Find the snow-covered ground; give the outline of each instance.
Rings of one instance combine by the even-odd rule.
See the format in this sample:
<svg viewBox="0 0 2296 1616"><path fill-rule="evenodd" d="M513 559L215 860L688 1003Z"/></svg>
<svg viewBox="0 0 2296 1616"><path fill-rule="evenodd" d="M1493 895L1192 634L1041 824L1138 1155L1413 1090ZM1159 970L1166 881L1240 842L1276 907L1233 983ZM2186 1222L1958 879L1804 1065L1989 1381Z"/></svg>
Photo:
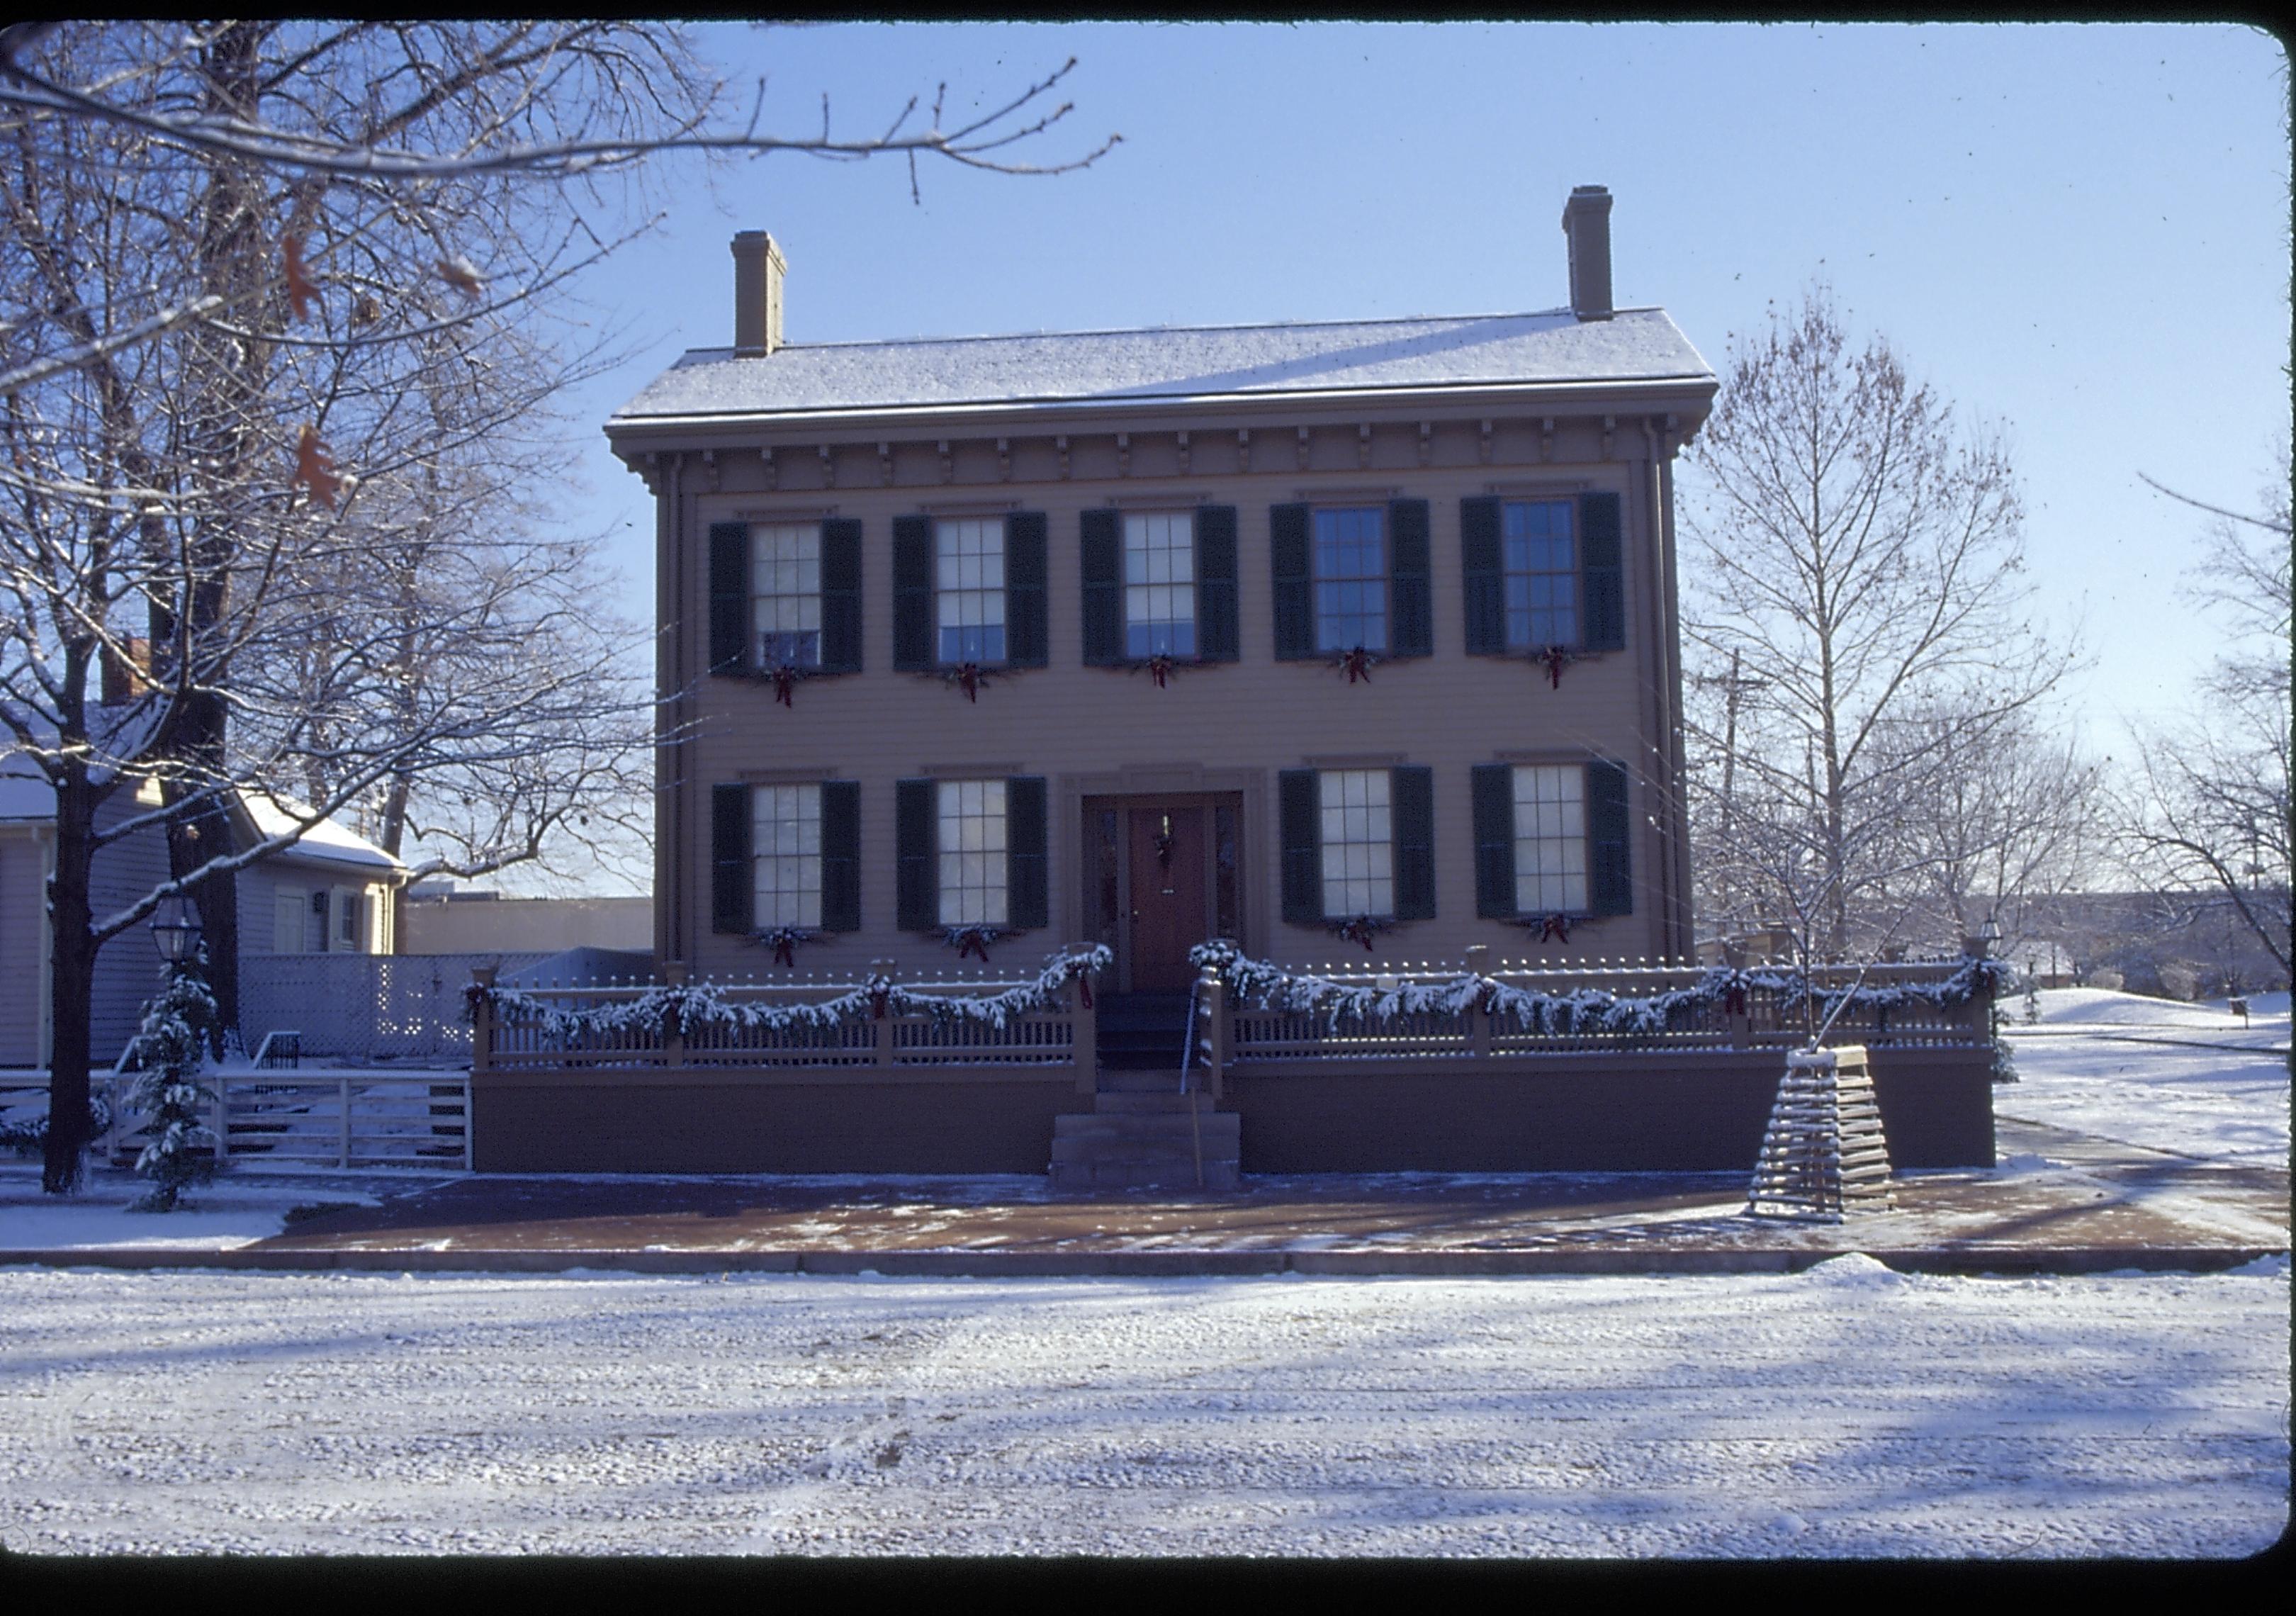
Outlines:
<svg viewBox="0 0 2296 1616"><path fill-rule="evenodd" d="M0 1269L0 1546L32 1553L241 1552L869 1553L1673 1556L2238 1556L2266 1548L2288 1524L2290 1290L2284 1255L2226 1274L1998 1279L1901 1276L1855 1255L1791 1276L946 1281L756 1275L709 1278ZM2013 1033L2021 1082L1997 1092L2003 1113L2211 1160L2267 1162L2288 1146L2287 997L2256 1002L2247 1030L2223 1012L2073 991ZM183 1239L232 1245L275 1229L290 1204L360 1200L396 1177L249 1173L204 1193L202 1211L155 1218L90 1197L59 1210L1 1182L0 1248Z"/></svg>
<svg viewBox="0 0 2296 1616"><path fill-rule="evenodd" d="M2040 1122L2128 1144L2211 1161L2285 1162L2290 1150L2290 996L2285 992L2251 998L2246 1026L2219 1001L2184 1004L2089 988L2067 988L2038 994L2039 1021L2026 1023L2021 997L2003 1001L2004 1025L2021 1080L1995 1091L1996 1116Z"/></svg>
<svg viewBox="0 0 2296 1616"><path fill-rule="evenodd" d="M2272 1544L2287 1523L2289 1284L2284 1257L2227 1275L1993 1280L1901 1276L1854 1255L1791 1277L913 1281L746 1276L715 1282L618 1276L494 1277L0 1271L0 1543L29 1553L403 1552L1589 1555L2243 1556Z"/></svg>

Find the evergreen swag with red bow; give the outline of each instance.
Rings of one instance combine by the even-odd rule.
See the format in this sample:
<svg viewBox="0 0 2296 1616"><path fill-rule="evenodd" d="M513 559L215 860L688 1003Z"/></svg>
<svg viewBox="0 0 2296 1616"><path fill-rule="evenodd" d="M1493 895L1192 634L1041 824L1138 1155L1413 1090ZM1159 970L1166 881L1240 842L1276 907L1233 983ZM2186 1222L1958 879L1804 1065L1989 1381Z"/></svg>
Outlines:
<svg viewBox="0 0 2296 1616"><path fill-rule="evenodd" d="M977 957L986 965L988 962L988 946L1003 939L1011 934L996 928L978 924L945 928L943 935L943 943L956 949L960 961L969 956Z"/></svg>
<svg viewBox="0 0 2296 1616"><path fill-rule="evenodd" d="M825 1002L793 1005L730 999L719 986L706 982L649 988L636 999L578 1009L565 1008L550 997L497 985L490 989L473 985L467 996L474 1013L479 1004L489 1003L497 1019L562 1039L633 1033L663 1038L670 1030L716 1028L755 1029L775 1033L816 1032L853 1021L914 1015L942 1022L971 1022L1004 1029L1018 1016L1063 1009L1070 982L1110 969L1113 954L1105 945L1073 945L1051 956L1035 980L991 995L921 994L878 975Z"/></svg>
<svg viewBox="0 0 2296 1616"><path fill-rule="evenodd" d="M1332 665L1337 670L1343 673L1350 685L1359 681L1369 684L1371 669L1379 664L1381 658L1359 645L1337 655Z"/></svg>
<svg viewBox="0 0 2296 1616"><path fill-rule="evenodd" d="M795 927L783 927L757 933L754 939L771 949L772 963L793 969L795 963L794 956L798 946L817 940L818 932Z"/></svg>

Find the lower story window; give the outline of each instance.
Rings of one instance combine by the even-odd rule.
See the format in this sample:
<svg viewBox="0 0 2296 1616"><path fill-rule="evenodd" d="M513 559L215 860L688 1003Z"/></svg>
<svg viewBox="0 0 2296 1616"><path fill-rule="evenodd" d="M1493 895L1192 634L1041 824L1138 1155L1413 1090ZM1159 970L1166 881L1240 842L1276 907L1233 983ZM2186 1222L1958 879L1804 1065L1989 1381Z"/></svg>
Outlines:
<svg viewBox="0 0 2296 1616"><path fill-rule="evenodd" d="M754 925L761 930L819 928L822 913L821 788L809 785L761 785L753 790Z"/></svg>
<svg viewBox="0 0 2296 1616"><path fill-rule="evenodd" d="M1521 766L1513 769L1515 901L1518 913L1585 913L1587 908L1587 828L1584 768L1566 766Z"/></svg>
<svg viewBox="0 0 2296 1616"><path fill-rule="evenodd" d="M1390 775L1386 769L1325 771L1317 776L1324 913L1332 919L1394 913L1393 846L1390 816Z"/></svg>
<svg viewBox="0 0 2296 1616"><path fill-rule="evenodd" d="M939 782L937 793L939 906L940 923L950 926L1004 925L1008 920L1006 784L1002 779Z"/></svg>

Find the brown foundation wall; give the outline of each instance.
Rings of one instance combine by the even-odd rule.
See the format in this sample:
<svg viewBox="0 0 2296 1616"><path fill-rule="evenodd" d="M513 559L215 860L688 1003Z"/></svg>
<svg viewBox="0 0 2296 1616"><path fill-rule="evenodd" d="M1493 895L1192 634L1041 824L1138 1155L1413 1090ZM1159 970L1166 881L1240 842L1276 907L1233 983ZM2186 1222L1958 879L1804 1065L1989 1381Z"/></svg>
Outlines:
<svg viewBox="0 0 2296 1616"><path fill-rule="evenodd" d="M1090 1099L1076 1095L1073 1072L1062 1066L1009 1079L821 1080L739 1073L731 1080L615 1073L477 1073L472 1095L475 1168L491 1172L902 1173L1046 1173L1049 1163L1054 1115L1090 1107Z"/></svg>
<svg viewBox="0 0 2296 1616"><path fill-rule="evenodd" d="M1242 1113L1242 1169L1248 1173L1429 1171L1751 1171L1784 1062L1779 1051L1562 1054L1466 1063L1407 1060L1250 1064L1228 1070L1221 1108ZM741 1173L1043 1173L1049 1166L1054 1117L1093 1108L1066 1067L942 1079L789 1073L480 1072L472 1083L476 1168L493 1172L617 1171ZM1913 1169L1994 1165L1989 1054L1984 1048L1881 1049L1869 1056L1894 1166Z"/></svg>
<svg viewBox="0 0 2296 1616"><path fill-rule="evenodd" d="M1475 1070L1408 1061L1247 1065L1228 1070L1224 1107L1242 1113L1242 1169L1249 1174L1334 1171L1751 1171L1783 1069L1782 1051L1595 1054L1491 1060ZM1868 1054L1893 1165L1901 1169L1994 1165L1989 1052L1980 1048L1874 1049Z"/></svg>

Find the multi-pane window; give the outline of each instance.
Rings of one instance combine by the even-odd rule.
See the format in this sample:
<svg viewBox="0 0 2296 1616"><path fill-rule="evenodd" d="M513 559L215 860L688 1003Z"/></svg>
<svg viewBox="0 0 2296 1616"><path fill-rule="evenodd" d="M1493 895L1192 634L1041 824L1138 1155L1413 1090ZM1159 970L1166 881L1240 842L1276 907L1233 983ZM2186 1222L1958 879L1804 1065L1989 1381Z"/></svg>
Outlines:
<svg viewBox="0 0 2296 1616"><path fill-rule="evenodd" d="M761 666L768 669L788 664L803 669L821 666L821 533L816 524L759 524L751 529L753 628Z"/></svg>
<svg viewBox="0 0 2296 1616"><path fill-rule="evenodd" d="M1584 768L1566 766L1522 766L1513 768L1516 909L1520 914L1583 913L1587 909L1587 833Z"/></svg>
<svg viewBox="0 0 2296 1616"><path fill-rule="evenodd" d="M332 947L339 951L363 951L365 940L364 923L365 906L364 894L358 891L337 890L334 896L333 934Z"/></svg>
<svg viewBox="0 0 2296 1616"><path fill-rule="evenodd" d="M1318 652L1346 652L1358 647L1379 653L1388 650L1387 563L1384 508L1372 507L1316 510L1313 514L1313 556L1316 646Z"/></svg>
<svg viewBox="0 0 2296 1616"><path fill-rule="evenodd" d="M1391 915L1394 911L1393 853L1389 770L1324 771L1317 778L1324 913L1330 919Z"/></svg>
<svg viewBox="0 0 2296 1616"><path fill-rule="evenodd" d="M1503 508L1502 539L1507 645L1526 650L1579 643L1572 501L1508 502Z"/></svg>
<svg viewBox="0 0 2296 1616"><path fill-rule="evenodd" d="M752 789L754 889L753 924L758 929L817 928L822 922L821 790L818 785L759 785Z"/></svg>
<svg viewBox="0 0 2296 1616"><path fill-rule="evenodd" d="M1004 521L1000 519L943 519L935 522L938 644L939 661L948 664L1003 662L1006 658Z"/></svg>
<svg viewBox="0 0 2296 1616"><path fill-rule="evenodd" d="M1161 654L1187 658L1196 655L1193 518L1188 513L1128 513L1124 521L1125 619L1128 655L1139 659Z"/></svg>
<svg viewBox="0 0 2296 1616"><path fill-rule="evenodd" d="M1001 779L939 782L937 798L940 923L951 926L1004 925L1008 920L1006 783Z"/></svg>

